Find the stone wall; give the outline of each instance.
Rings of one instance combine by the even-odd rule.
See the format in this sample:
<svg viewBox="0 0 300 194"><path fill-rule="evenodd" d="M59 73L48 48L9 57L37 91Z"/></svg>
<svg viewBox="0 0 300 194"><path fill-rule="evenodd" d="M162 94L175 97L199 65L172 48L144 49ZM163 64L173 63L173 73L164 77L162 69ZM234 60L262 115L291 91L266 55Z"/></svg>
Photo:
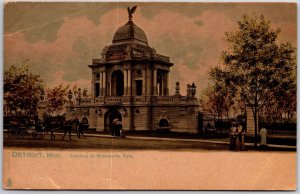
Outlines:
<svg viewBox="0 0 300 194"><path fill-rule="evenodd" d="M122 118L123 130L157 130L160 128L159 123L162 119L166 119L169 123L170 131L179 132L198 133L198 106L121 106L115 109L121 114ZM77 117L81 120L83 117L87 117L91 128L95 128L99 132L103 131L108 130L109 120L108 116L112 108L104 107L90 107L87 115L86 111L87 107L80 107L78 106L75 108ZM71 119L75 118L74 110L70 112L70 109L66 109L68 110L66 115L67 119Z"/></svg>

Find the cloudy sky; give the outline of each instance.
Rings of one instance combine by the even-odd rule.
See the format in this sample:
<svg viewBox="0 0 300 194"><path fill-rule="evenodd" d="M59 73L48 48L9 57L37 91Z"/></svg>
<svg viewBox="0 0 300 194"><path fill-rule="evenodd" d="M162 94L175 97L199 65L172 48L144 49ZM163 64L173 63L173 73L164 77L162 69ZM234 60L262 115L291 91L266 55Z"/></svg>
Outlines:
<svg viewBox="0 0 300 194"><path fill-rule="evenodd" d="M225 32L237 31L237 21L245 14L258 16L262 14L270 21L272 28L280 28L279 42L290 41L296 48L296 4L288 3L178 3L26 3L22 3L9 3L5 5L4 14L4 68L6 69L13 64L20 64L28 59L31 71L40 74L47 85L51 87L62 83L90 88L91 80L91 72L87 65L91 64L92 58L100 58L100 54L104 46L111 44L114 32L128 21L127 6L138 5L133 21L146 32L150 46L155 48L159 54L169 56L171 61L176 65L171 69L170 80L170 91L174 93L175 81L181 81L181 94L185 93L187 83L195 82L199 92L208 85L208 67L218 65L221 51L227 48L223 40Z"/></svg>

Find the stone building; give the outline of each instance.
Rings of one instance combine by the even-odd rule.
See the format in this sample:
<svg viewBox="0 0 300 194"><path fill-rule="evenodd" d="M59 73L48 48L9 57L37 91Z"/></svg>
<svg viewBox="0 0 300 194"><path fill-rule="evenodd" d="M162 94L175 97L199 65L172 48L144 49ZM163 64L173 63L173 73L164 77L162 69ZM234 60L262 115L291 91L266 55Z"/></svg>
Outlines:
<svg viewBox="0 0 300 194"><path fill-rule="evenodd" d="M76 97L76 102L72 100L72 93L70 93L70 101L66 109L66 115L67 119L75 117L75 115L80 118L87 117L89 121L90 127L94 128L98 131L110 131L112 120L118 117L122 122L124 130L154 130L163 129L173 131L194 133L198 133L198 102L195 96L196 88L194 84L192 86L188 85L187 93L184 97L180 93L179 83L176 83L176 92L173 96L169 94L169 76L170 70L173 65L170 61L168 57L156 53L155 49L150 47L145 32L132 21L132 13L129 12L129 19L127 23L119 28L115 33L111 45L104 48L99 59L93 59L90 66L92 77L92 87L91 97L86 97L86 94L80 91Z"/></svg>

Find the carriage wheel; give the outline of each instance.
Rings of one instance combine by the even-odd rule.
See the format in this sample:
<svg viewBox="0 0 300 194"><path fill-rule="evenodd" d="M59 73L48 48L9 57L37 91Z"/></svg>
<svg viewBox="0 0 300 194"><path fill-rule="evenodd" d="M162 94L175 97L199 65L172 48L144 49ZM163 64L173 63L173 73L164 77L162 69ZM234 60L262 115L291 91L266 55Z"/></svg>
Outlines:
<svg viewBox="0 0 300 194"><path fill-rule="evenodd" d="M8 130L7 133L8 138L12 138L12 131L10 130Z"/></svg>

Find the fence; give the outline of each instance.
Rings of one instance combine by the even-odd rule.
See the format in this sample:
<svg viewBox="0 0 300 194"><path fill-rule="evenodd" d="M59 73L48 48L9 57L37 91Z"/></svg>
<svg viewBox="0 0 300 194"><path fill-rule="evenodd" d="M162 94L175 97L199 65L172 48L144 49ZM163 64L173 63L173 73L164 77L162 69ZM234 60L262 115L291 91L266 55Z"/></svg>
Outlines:
<svg viewBox="0 0 300 194"><path fill-rule="evenodd" d="M268 135L275 135L292 136L296 136L297 132L297 127L296 123L259 123L259 128L261 128L263 127L267 129L268 133Z"/></svg>

